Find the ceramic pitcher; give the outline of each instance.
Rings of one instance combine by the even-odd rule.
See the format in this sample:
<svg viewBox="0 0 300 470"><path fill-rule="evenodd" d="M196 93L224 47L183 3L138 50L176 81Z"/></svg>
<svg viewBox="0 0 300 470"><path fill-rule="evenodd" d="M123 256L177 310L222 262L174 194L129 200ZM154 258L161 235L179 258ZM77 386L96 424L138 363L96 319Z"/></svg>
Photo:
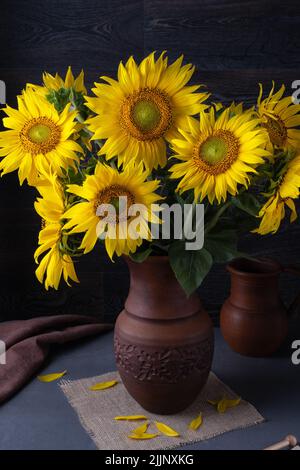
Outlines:
<svg viewBox="0 0 300 470"><path fill-rule="evenodd" d="M244 355L257 357L268 356L275 352L286 338L288 330L288 310L294 310L300 299L295 300L290 309L286 308L279 295L279 277L282 272L289 271L299 274L298 270L294 268L283 267L276 261L269 259L261 259L253 260L241 258L228 263L227 268L231 275L231 291L221 310L220 324L223 337L233 350Z"/></svg>

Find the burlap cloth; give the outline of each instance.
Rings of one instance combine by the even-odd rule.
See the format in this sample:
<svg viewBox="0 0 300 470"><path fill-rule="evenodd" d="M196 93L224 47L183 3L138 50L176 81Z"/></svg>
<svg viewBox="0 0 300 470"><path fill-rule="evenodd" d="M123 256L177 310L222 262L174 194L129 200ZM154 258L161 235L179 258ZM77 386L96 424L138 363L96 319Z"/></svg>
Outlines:
<svg viewBox="0 0 300 470"><path fill-rule="evenodd" d="M77 413L83 427L91 437L99 449L108 450L148 450L171 449L183 444L205 440L226 432L247 427L263 422L264 418L260 414L251 404L243 400L238 406L229 409L223 414L219 414L214 407L207 403L207 399L216 400L224 397L229 398L237 398L236 394L211 372L209 377L208 382L196 401L187 409L175 415L162 416L152 414L144 410L126 391L117 372L111 372L100 376L71 381L62 380L59 385L70 403ZM127 437L131 431L143 423L142 421L115 421L113 417L123 415L139 415L144 414L150 421L161 421L172 427L179 433L180 437L173 438L162 435L150 440L133 440ZM109 381L115 379L120 381L116 386L102 391L92 391L88 388L95 383ZM197 431L187 430L189 422L197 416L201 411L203 416L203 424ZM156 432L155 424L150 424L148 432Z"/></svg>

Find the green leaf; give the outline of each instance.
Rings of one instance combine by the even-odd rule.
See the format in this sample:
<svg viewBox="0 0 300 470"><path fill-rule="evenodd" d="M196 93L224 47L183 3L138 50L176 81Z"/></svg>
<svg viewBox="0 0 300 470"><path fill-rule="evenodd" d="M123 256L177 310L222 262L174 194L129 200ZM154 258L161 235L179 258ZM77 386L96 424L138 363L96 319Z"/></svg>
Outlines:
<svg viewBox="0 0 300 470"><path fill-rule="evenodd" d="M146 260L151 253L152 252L152 248L150 246L149 248L143 251L139 252L132 253L129 255L133 262L141 263Z"/></svg>
<svg viewBox="0 0 300 470"><path fill-rule="evenodd" d="M224 263L229 261L241 255L241 253L237 251L237 235L235 230L228 229L223 231L213 232L209 232L205 237L204 243L204 247L212 256L214 262L219 263Z"/></svg>
<svg viewBox="0 0 300 470"><path fill-rule="evenodd" d="M188 250L185 249L185 241L180 240L175 242L170 246L169 255L170 263L177 279L188 296L189 295L194 292L201 284L212 267L213 261L211 254L204 248L198 251Z"/></svg>
<svg viewBox="0 0 300 470"><path fill-rule="evenodd" d="M249 193L242 193L237 197L232 198L232 202L236 207L253 216L256 217L261 207L260 203L253 194Z"/></svg>

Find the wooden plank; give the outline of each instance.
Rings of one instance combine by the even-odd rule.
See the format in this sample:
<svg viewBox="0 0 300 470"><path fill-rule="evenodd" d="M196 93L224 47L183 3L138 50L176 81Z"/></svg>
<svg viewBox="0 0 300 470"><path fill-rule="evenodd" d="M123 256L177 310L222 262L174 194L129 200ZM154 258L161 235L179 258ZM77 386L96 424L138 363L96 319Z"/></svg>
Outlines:
<svg viewBox="0 0 300 470"><path fill-rule="evenodd" d="M299 1L285 1L251 0L242 2L226 0L219 1L215 0L198 1L192 0L178 0L168 1L152 0L145 2L145 51L166 49L172 58L183 52L189 60L204 70L217 70L253 68L262 69L267 67L280 68L299 68L300 63L299 50L300 46L299 23Z"/></svg>
<svg viewBox="0 0 300 470"><path fill-rule="evenodd" d="M31 67L35 65L42 70L54 68L61 72L67 65L72 64L78 68L98 65L99 69L115 68L121 57L127 56L133 52L142 56L143 52L143 0L91 0L87 1L83 0L52 0L45 3L38 0L31 0L29 4L21 0L1 0L1 26L0 30L1 62L13 66Z"/></svg>
<svg viewBox="0 0 300 470"><path fill-rule="evenodd" d="M1 0L0 43L1 50L0 79L6 81L8 102L14 106L16 96L27 82L40 83L43 70L63 74L70 63L77 74L84 67L89 88L100 75L116 76L116 68L120 59L126 60L132 53L139 61L145 52L167 49L171 60L183 52L186 60L197 65L193 81L206 84L214 100L228 103L235 99L253 105L257 96L257 83L261 82L268 88L273 78L279 86L283 81L290 91L292 81L300 78L299 34L300 14L298 0L246 0L242 2L235 0L110 0L53 0L46 4L37 0ZM104 251L99 246L76 265L81 283L71 289L64 287L58 292L46 292L35 278L33 256L40 224L32 205L37 193L27 187L20 188L15 173L0 179L0 319L25 318L38 314L65 313L84 313L99 316L112 320L121 309L128 287L128 271L122 260L111 263ZM274 257L288 264L300 258L300 225L296 223L290 227L284 226L283 231L273 237L246 236L241 239L240 248L254 254ZM208 276L200 290L201 298L216 321L220 306L228 294L229 278L223 265L216 265ZM299 279L285 275L281 282L284 300L288 301L299 287Z"/></svg>

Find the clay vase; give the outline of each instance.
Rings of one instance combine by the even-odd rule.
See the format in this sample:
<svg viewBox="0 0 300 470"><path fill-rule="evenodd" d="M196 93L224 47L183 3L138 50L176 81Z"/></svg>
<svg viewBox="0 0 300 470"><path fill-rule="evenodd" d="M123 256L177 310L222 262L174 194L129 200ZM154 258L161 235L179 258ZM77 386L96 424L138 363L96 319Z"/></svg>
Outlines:
<svg viewBox="0 0 300 470"><path fill-rule="evenodd" d="M116 364L122 380L128 392L145 410L160 414L172 414L183 410L193 402L207 381L213 357L213 327L210 318L202 306L198 294L194 293L188 298L176 279L166 256L151 256L145 262L137 263L126 258L130 273L130 288L124 309L119 315L116 323L114 340Z"/></svg>
<svg viewBox="0 0 300 470"><path fill-rule="evenodd" d="M288 331L288 320L287 311L279 296L279 275L283 270L280 264L270 259L252 260L240 258L228 264L227 268L231 275L231 291L221 310L220 324L223 337L233 350L243 355L255 357L269 356L277 350L285 339Z"/></svg>

